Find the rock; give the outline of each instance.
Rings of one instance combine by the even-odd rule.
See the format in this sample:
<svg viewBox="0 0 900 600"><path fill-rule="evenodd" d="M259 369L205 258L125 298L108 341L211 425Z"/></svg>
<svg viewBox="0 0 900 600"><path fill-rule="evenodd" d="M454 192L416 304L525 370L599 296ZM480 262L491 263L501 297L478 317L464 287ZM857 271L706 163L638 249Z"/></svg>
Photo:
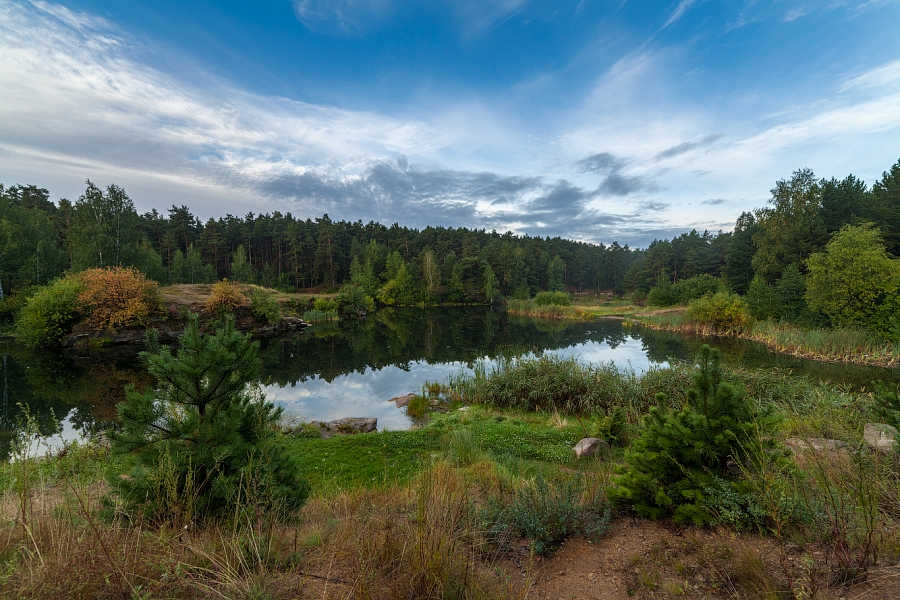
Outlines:
<svg viewBox="0 0 900 600"><path fill-rule="evenodd" d="M288 316L283 316L277 326L281 329L293 330L303 328L309 325L301 319L296 317Z"/></svg>
<svg viewBox="0 0 900 600"><path fill-rule="evenodd" d="M311 421L309 425L319 427L322 431L324 437L330 437L334 435L348 435L373 432L377 427L377 418L347 417L327 422Z"/></svg>
<svg viewBox="0 0 900 600"><path fill-rule="evenodd" d="M400 396L388 400L394 402L397 408L401 408L407 406L410 402L416 395L412 393Z"/></svg>
<svg viewBox="0 0 900 600"><path fill-rule="evenodd" d="M892 450L896 442L896 438L898 431L896 428L890 425L879 423L867 423L864 427L864 438L867 444L874 449L879 451L888 452Z"/></svg>
<svg viewBox="0 0 900 600"><path fill-rule="evenodd" d="M792 438L787 438L784 443L787 447L795 453L802 450L813 450L819 452L832 452L841 450L849 445L847 442L832 439L822 438L812 438L808 439Z"/></svg>
<svg viewBox="0 0 900 600"><path fill-rule="evenodd" d="M591 456L607 452L609 449L609 444L601 439L591 437L582 439L575 445L574 450L575 454L579 458Z"/></svg>

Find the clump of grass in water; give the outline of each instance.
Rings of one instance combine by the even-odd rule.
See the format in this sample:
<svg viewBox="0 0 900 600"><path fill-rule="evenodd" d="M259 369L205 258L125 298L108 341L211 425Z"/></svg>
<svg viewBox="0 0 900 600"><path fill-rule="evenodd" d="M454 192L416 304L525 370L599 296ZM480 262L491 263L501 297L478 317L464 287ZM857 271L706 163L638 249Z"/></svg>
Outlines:
<svg viewBox="0 0 900 600"><path fill-rule="evenodd" d="M597 408L605 408L609 399L615 397L615 387L620 379L614 365L610 363L598 365L587 365L574 358L563 358L552 355L540 355L515 358L499 358L488 373L485 369L475 369L475 373L469 378L460 377L455 382L459 394L467 401L493 404L498 406L528 410L550 410L555 408L563 412L579 414L586 414Z"/></svg>
<svg viewBox="0 0 900 600"><path fill-rule="evenodd" d="M407 415L413 418L420 418L426 415L430 406L430 402L427 397L420 395L415 395L410 401L406 408L407 410Z"/></svg>

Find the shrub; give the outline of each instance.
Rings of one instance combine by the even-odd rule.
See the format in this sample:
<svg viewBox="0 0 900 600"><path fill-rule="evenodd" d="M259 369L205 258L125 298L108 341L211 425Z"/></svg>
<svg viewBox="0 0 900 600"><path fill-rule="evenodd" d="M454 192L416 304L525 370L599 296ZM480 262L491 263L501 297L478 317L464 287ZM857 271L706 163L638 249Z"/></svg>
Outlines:
<svg viewBox="0 0 900 600"><path fill-rule="evenodd" d="M245 304L247 300L243 293L231 282L226 279L212 285L210 297L207 301L205 307L207 311L220 314L225 313L231 313L237 308Z"/></svg>
<svg viewBox="0 0 900 600"><path fill-rule="evenodd" d="M26 345L32 347L45 346L58 343L62 337L71 331L71 327L81 315L80 293L84 290L84 284L78 279L70 276L54 280L50 285L39 289L28 300L17 316L15 327L18 338Z"/></svg>
<svg viewBox="0 0 900 600"><path fill-rule="evenodd" d="M466 400L525 410L556 410L568 413L589 414L598 408L605 410L616 397L616 389L621 379L613 364L587 365L572 357L565 358L554 355L541 355L516 358L500 357L497 364L490 373L461 382L459 390Z"/></svg>
<svg viewBox="0 0 900 600"><path fill-rule="evenodd" d="M702 274L689 278L680 280L672 286L680 304L687 304L691 301L705 296L727 291L727 288L721 280L708 274Z"/></svg>
<svg viewBox="0 0 900 600"><path fill-rule="evenodd" d="M36 290L27 288L18 290L16 294L12 295L6 295L0 302L0 323L14 323L19 313L25 305L31 295Z"/></svg>
<svg viewBox="0 0 900 600"><path fill-rule="evenodd" d="M654 406L644 419L641 435L625 454L626 465L620 469L607 496L616 504L632 506L638 515L656 519L671 516L679 523L705 524L715 520L710 495L722 496L721 480L733 483L734 479L728 468L729 460L742 465L751 446L771 448L773 443L768 441L779 419L770 409L760 410L747 401L743 388L723 381L720 365L720 352L704 345L699 360L699 370L693 374L691 387L687 391L687 402L681 409L670 411ZM740 492L739 486L734 484L733 490Z"/></svg>
<svg viewBox="0 0 900 600"><path fill-rule="evenodd" d="M713 295L694 300L689 304L685 315L688 322L710 328L719 333L744 331L750 324L747 303L738 296L728 293L720 292Z"/></svg>
<svg viewBox="0 0 900 600"><path fill-rule="evenodd" d="M329 298L319 297L314 300L313 308L318 311L325 312L337 312L338 308L338 301L333 298Z"/></svg>
<svg viewBox="0 0 900 600"><path fill-rule="evenodd" d="M252 493L260 507L296 509L303 503L309 490L299 475L298 466L276 439L275 427L282 410L265 400L258 387L254 387L260 363L257 342L235 330L232 318L213 335L201 336L197 314L191 316L176 353L148 338L148 350L140 354L150 373L158 382L140 393L132 386L126 387L126 399L118 407L122 431L110 433L113 452L124 456L129 471L112 470L107 478L127 509L158 519L182 522L228 512Z"/></svg>
<svg viewBox="0 0 900 600"><path fill-rule="evenodd" d="M528 481L517 490L515 498L511 504L489 519L495 522L495 529L512 532L530 539L535 553L542 555L551 551L569 536L578 534L590 539L595 539L606 530L610 514L601 494L587 488L585 477L580 475L560 484L550 484L539 474L534 480Z"/></svg>
<svg viewBox="0 0 900 600"><path fill-rule="evenodd" d="M264 320L271 325L277 323L281 317L281 310L278 303L273 294L258 288L254 288L251 292L250 301L250 307L255 317L259 320Z"/></svg>
<svg viewBox="0 0 900 600"><path fill-rule="evenodd" d="M93 330L98 331L123 327L139 327L148 325L150 315L160 311L160 300L157 282L149 280L139 271L132 267L93 268L75 275L84 285L78 300L86 316L84 323Z"/></svg>
<svg viewBox="0 0 900 600"><path fill-rule="evenodd" d="M370 312L374 309L375 304L373 298L367 294L361 285L351 283L343 286L340 291L336 299L341 312L349 314L360 314Z"/></svg>
<svg viewBox="0 0 900 600"><path fill-rule="evenodd" d="M571 306L571 298L568 293L561 291L549 291L547 292L540 292L533 298L534 305L540 307L552 305L561 306Z"/></svg>
<svg viewBox="0 0 900 600"><path fill-rule="evenodd" d="M678 295L671 282L665 277L659 284L651 288L647 296L647 304L650 306L664 307L676 305L679 301Z"/></svg>
<svg viewBox="0 0 900 600"><path fill-rule="evenodd" d="M703 274L686 279L683 279L674 284L669 281L667 276L661 280L659 284L651 289L647 297L647 301L650 306L656 306L665 307L679 304L683 305L707 295L727 291L721 280L707 274Z"/></svg>
<svg viewBox="0 0 900 600"><path fill-rule="evenodd" d="M413 418L421 418L426 414L430 405L429 399L427 397L420 395L415 395L407 406L407 414Z"/></svg>

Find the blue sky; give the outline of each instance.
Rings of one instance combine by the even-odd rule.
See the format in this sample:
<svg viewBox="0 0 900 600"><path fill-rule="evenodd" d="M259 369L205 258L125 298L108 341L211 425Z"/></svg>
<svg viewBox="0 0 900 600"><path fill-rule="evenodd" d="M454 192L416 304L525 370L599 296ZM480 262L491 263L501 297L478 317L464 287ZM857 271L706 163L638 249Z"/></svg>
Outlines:
<svg viewBox="0 0 900 600"><path fill-rule="evenodd" d="M326 211L334 218L404 224L462 226L644 246L655 237L667 237L692 228L730 229L740 212L764 205L775 182L806 166L822 177L857 175L872 185L900 156L900 0L818 0L529 1L523 0L259 0L255 2L85 1L0 1L0 181L46 186L54 197L78 198L86 180L123 185L141 211L186 203L201 217L278 210L313 219Z"/></svg>

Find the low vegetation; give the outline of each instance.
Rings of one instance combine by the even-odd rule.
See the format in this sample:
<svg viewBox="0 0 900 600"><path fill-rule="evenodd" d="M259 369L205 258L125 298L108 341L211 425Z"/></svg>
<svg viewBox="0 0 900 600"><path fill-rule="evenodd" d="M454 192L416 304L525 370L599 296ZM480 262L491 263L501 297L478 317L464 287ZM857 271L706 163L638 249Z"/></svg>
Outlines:
<svg viewBox="0 0 900 600"><path fill-rule="evenodd" d="M124 424L109 450L96 445L73 445L40 461L28 456L34 434L24 422L16 441L17 459L0 469L8 518L3 548L3 593L16 597L96 597L178 595L185 597L294 597L301 588L324 596L522 598L528 581L510 580L498 567L520 538L529 540L532 556L549 556L572 535L600 542L622 513L725 527L744 535L763 535L773 549L758 565L729 553L709 577L748 597L768 588L783 597L809 597L808 590L860 582L872 568L900 557L896 504L900 473L891 457L870 452L860 443L862 426L868 419L900 420L896 390L882 384L876 403L868 396L776 372L724 368L715 351L705 347L697 363L655 368L643 374L546 355L510 355L494 364L477 364L474 373L427 385L415 410L427 416L421 429L325 439L278 433L275 412L252 386L255 344L227 324L215 335L199 336L195 322L176 353L152 347L144 356L158 384L131 391L121 409ZM850 444L839 458L806 450L792 457L782 444L787 438L835 438ZM572 447L583 437L599 437L612 447L604 458L576 459ZM655 571L639 566L647 591L663 585ZM428 396L451 398L450 412L432 412Z"/></svg>
<svg viewBox="0 0 900 600"><path fill-rule="evenodd" d="M744 544L763 539L767 554L715 551L715 569L672 567L683 579L662 580L659 563L636 562L635 593L695 585L748 598L768 589L779 597L817 597L809 591L853 584L900 557L896 490L900 475L892 456L873 453L860 443L862 426L868 419L900 420L896 390L883 384L876 403L868 396L776 372L724 368L715 351L705 348L697 364L678 364L640 374L548 356L510 356L495 365L426 386L425 394L451 398L449 412L429 412L421 429L325 439L280 433L271 425L275 413L251 387L254 343L227 326L214 336L186 336L178 353L152 348L144 357L163 384L132 391L122 409L124 427L111 446L72 445L41 460L28 457L34 434L24 422L15 441L16 459L0 469L7 519L3 545L3 593L14 597L79 598L175 595L186 597L295 597L301 589L316 596L521 598L529 580L510 579L499 567L521 538L528 539L533 557L548 556L573 535L601 544L622 514L726 527ZM214 376L195 388L186 384L197 369L236 375L220 398L223 411L204 409L194 400L217 388ZM785 439L833 437L849 444L841 453L785 452ZM601 458L576 459L572 447L587 436L604 439L612 450ZM297 483L277 485L279 468Z"/></svg>

